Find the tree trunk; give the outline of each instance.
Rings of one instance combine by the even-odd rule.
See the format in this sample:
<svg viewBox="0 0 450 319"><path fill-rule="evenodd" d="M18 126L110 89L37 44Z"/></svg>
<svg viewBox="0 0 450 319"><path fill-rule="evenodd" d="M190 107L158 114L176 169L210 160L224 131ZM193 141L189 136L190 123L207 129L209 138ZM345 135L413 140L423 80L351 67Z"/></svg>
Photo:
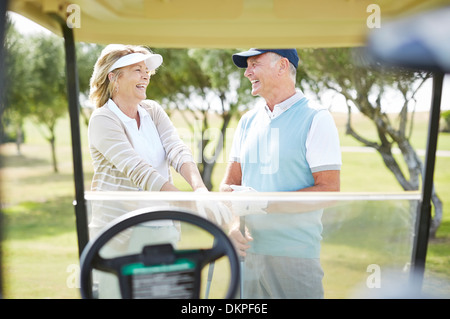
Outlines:
<svg viewBox="0 0 450 319"><path fill-rule="evenodd" d="M201 174L203 181L206 187L211 191L213 186L212 181L212 173L216 162L207 162L204 160L203 159L202 166L203 168Z"/></svg>
<svg viewBox="0 0 450 319"><path fill-rule="evenodd" d="M207 114L204 114L204 118L202 130L202 138L199 143L199 147L201 147L201 152L202 156L201 165L199 168L199 170L206 187L210 190L213 188L212 177L213 170L219 156L224 148L224 146L226 131L228 127L232 117L232 112L222 112L222 118L223 122L220 131L221 135L214 148L214 152L210 158L206 158L204 152L209 140L205 140L203 134L208 127L208 122L206 118ZM222 101L223 104L223 98Z"/></svg>
<svg viewBox="0 0 450 319"><path fill-rule="evenodd" d="M434 184L433 184L431 200L434 207L434 215L431 221L429 238L436 238L436 233L440 225L442 220L443 210L443 204L439 197L436 195Z"/></svg>
<svg viewBox="0 0 450 319"><path fill-rule="evenodd" d="M55 139L56 141L54 134L52 134L52 136L49 140L51 147L52 161L53 169L54 173L58 173L59 172L57 163L56 150Z"/></svg>
<svg viewBox="0 0 450 319"><path fill-rule="evenodd" d="M16 130L16 145L17 155L22 155L21 148L21 146L24 140L24 137L23 130L21 126L18 126Z"/></svg>

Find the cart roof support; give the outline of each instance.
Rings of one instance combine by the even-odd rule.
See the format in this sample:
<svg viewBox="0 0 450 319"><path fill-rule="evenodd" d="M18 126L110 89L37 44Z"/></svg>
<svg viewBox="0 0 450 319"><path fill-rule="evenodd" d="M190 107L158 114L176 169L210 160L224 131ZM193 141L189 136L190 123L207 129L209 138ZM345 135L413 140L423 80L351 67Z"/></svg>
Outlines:
<svg viewBox="0 0 450 319"><path fill-rule="evenodd" d="M84 178L80 131L79 118L79 92L75 45L73 30L67 26L66 22L58 16L55 16L61 23L63 33L66 59L66 69L68 104L70 119L72 143L73 161L75 192L75 198L74 203L76 219L76 226L78 238L78 246L80 256L89 239L88 232L88 227L86 206L86 202L84 196Z"/></svg>
<svg viewBox="0 0 450 319"><path fill-rule="evenodd" d="M422 199L417 216L413 249L412 256L411 283L416 290L420 291L423 281L431 221L431 200L434 184L434 173L436 156L437 142L439 130L439 123L441 104L442 92L444 73L439 71L434 73L433 84L432 98L429 123L426 153L424 170L422 180Z"/></svg>

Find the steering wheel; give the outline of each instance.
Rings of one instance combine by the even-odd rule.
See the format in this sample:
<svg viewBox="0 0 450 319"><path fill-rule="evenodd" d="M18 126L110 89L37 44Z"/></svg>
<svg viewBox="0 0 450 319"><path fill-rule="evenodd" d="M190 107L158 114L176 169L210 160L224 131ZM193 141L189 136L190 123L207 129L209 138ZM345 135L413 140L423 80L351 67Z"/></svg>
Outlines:
<svg viewBox="0 0 450 319"><path fill-rule="evenodd" d="M204 266L224 256L228 257L230 265L231 277L225 298L230 299L234 297L239 285L239 275L240 271L237 254L228 236L217 226L206 219L187 211L149 208L128 213L112 221L105 229L86 245L80 258L80 290L82 298L87 299L93 298L91 277L91 271L95 269L114 274L118 277L120 290L122 298L126 299L144 297L142 298L162 297L153 295L151 286L154 281L151 277L165 278L170 284L178 281L177 277L181 278L184 283L188 282L185 292L180 298L189 298L198 299L200 294L200 287L201 271ZM157 220L173 220L190 223L204 229L215 237L212 249L201 249L175 250L171 244L161 244L144 246L141 253L111 258L103 258L99 253L101 248L116 235L129 228L142 223ZM135 289L136 285L140 287L140 296ZM144 287L144 292L142 295L142 287Z"/></svg>

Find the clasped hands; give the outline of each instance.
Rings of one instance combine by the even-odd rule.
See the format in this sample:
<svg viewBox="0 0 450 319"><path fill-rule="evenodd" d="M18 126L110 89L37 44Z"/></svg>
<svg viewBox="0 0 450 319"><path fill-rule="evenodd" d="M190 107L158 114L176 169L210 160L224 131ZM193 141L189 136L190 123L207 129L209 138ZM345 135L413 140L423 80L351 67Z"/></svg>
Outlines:
<svg viewBox="0 0 450 319"><path fill-rule="evenodd" d="M268 201L260 198L256 200L248 200L246 201L237 199L232 201L232 208L235 215L239 216L243 216L253 214L266 214L265 210L267 207ZM251 187L249 187L238 185L230 185L234 193L252 193L257 191Z"/></svg>
<svg viewBox="0 0 450 319"><path fill-rule="evenodd" d="M231 224L234 215L242 218L244 216L252 214L266 214L266 210L268 201L263 199L249 200L243 200L238 198L238 197L227 204L227 205L220 201L200 200L196 201L198 214L203 217L208 219L208 212L212 213L216 222L220 225L224 224L229 225L229 235L239 255L245 257L246 255L246 250L250 247L249 242L253 240L247 229L245 229L245 235L241 233L239 222ZM254 188L237 185L230 185L230 186L234 193L249 193L256 192ZM204 188L200 189L197 189L196 192L208 192L208 190Z"/></svg>
<svg viewBox="0 0 450 319"><path fill-rule="evenodd" d="M221 225L231 223L233 215L236 216L243 216L251 214L266 214L265 209L267 206L267 200L260 199L254 200L241 200L237 198L226 204L220 201L204 200L197 200L196 203L197 213L201 216L208 219L208 215L212 215L217 224ZM237 185L230 185L234 193L257 192L253 188ZM205 188L199 188L194 192L201 193L205 193L209 191Z"/></svg>
<svg viewBox="0 0 450 319"><path fill-rule="evenodd" d="M208 213L212 214L215 220L218 225L229 224L232 219L232 213L228 207L223 203L219 201L215 201L204 199L206 200L197 200L196 205L197 211L200 216L206 219L210 219L208 217ZM194 191L197 193L206 193L209 191L205 188L199 188Z"/></svg>

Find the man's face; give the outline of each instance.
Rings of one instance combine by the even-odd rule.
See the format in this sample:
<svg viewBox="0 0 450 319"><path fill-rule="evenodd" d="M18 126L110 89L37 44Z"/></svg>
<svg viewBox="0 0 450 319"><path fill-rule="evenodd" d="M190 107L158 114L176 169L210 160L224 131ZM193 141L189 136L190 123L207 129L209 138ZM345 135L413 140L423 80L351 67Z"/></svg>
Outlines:
<svg viewBox="0 0 450 319"><path fill-rule="evenodd" d="M244 76L250 80L252 84L252 90L251 94L254 96L258 95L265 98L273 94L272 91L275 86L273 81L276 81L276 63L270 54L265 53L260 55L247 58L247 67Z"/></svg>

